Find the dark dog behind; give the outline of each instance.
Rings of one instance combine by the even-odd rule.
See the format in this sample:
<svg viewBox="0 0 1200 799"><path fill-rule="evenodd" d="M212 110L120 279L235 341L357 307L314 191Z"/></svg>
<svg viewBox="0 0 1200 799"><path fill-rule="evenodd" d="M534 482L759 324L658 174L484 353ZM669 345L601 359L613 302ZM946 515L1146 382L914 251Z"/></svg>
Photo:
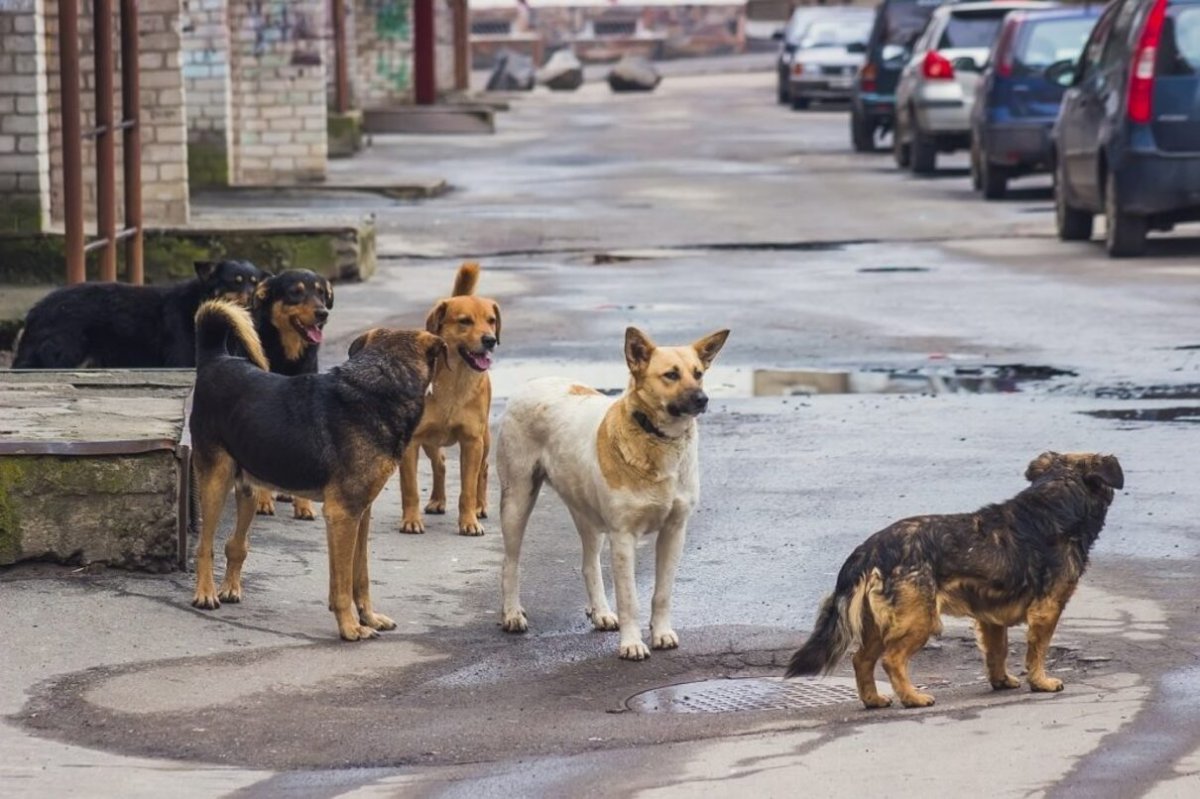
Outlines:
<svg viewBox="0 0 1200 799"><path fill-rule="evenodd" d="M333 306L333 288L329 281L308 270L288 270L261 282L255 292L253 314L255 326L272 372L290 376L318 373L318 356L325 323ZM315 511L310 500L279 495L280 501L293 501L294 518L315 520ZM275 515L275 506L271 491L259 490L256 497L257 514Z"/></svg>
<svg viewBox="0 0 1200 799"><path fill-rule="evenodd" d="M887 707L892 701L875 690L874 669L880 657L897 696L906 708L932 705L934 697L917 691L908 677L908 661L941 627L939 613L973 617L993 689L1018 688L1019 680L1007 672L1007 627L1027 623L1026 675L1032 691L1060 692L1064 684L1045 673L1044 656L1060 617L1088 563L1089 552L1101 530L1116 489L1124 488L1123 471L1115 456L1086 453L1062 454L1046 451L1029 464L1025 476L1032 484L1012 499L968 514L915 517L898 522L871 536L850 555L839 572L834 593L823 602L812 635L793 656L785 677L829 673L852 644L860 645L852 661L860 698L867 708Z"/></svg>
<svg viewBox="0 0 1200 799"><path fill-rule="evenodd" d="M38 302L28 313L13 362L13 369L129 368L190 367L195 365L194 317L202 301L223 298L249 307L259 282L269 275L248 262L228 260L217 262L196 262L194 279L163 286L140 286L118 283L84 283L55 290Z"/></svg>
<svg viewBox="0 0 1200 799"><path fill-rule="evenodd" d="M242 600L241 569L248 550L248 532L255 510L254 486L276 489L323 503L330 560L329 604L336 617L340 635L347 641L375 637L378 630L393 629L396 623L372 610L367 555L371 503L393 473L422 413L435 361L446 354L443 340L424 331L376 330L368 341L362 336L351 348L351 359L327 373L289 377L270 373L248 311L225 301L203 304L196 320L198 363L190 426L201 516L201 534L196 557L197 582L193 605L207 609ZM218 591L213 580L213 541L225 500L236 483L236 529L226 545L227 571ZM249 355L249 359L227 354L231 343Z"/></svg>

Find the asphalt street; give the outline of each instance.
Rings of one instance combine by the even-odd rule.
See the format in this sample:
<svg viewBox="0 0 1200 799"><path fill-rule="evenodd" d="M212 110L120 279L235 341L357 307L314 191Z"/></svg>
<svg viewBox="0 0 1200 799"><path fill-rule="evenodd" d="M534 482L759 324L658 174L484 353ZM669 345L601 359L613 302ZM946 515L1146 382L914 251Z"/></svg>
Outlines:
<svg viewBox="0 0 1200 799"><path fill-rule="evenodd" d="M499 630L501 541L495 512L482 539L457 536L454 516L428 517L425 536L399 535L399 487L393 482L376 503L372 544L373 599L400 627L372 642L341 644L326 605L326 554L321 524L280 517L255 522L243 603L208 612L191 608L191 574L153 575L42 565L0 571L0 795L161 797L624 796L1194 796L1200 793L1200 672L1196 458L1200 409L1200 226L1152 239L1148 258L1111 262L1097 243L1060 244L1055 237L1048 178L1016 181L1008 201L986 203L972 194L962 153L930 180L897 172L888 153L851 154L845 111L827 108L800 113L775 105L771 73L669 77L653 95L614 97L603 84L515 98L491 137L377 137L362 157L334 164L339 175L444 176L455 190L418 204L351 192L272 197L283 214L374 213L381 267L370 283L340 286L321 359L332 366L359 332L377 324L418 327L465 257L483 261L480 290L503 306L503 338L493 373L495 421L511 391L531 377L558 373L611 391L623 388L622 330L633 323L664 344L686 343L723 326L733 331L707 381L714 402L701 422L702 499L690 525L674 601L681 647L636 664L616 659L616 633L593 633L585 616L579 541L560 502L544 494L526 537L522 584L531 632L509 637ZM1068 683L1060 695L991 691L969 625L956 620L913 661L914 679L938 697L932 709L864 711L854 698L848 662L831 677L783 688L777 680L846 556L867 534L909 514L968 511L1019 492L1026 463L1045 449L1115 452L1127 478L1051 648L1049 672ZM816 395L797 389L802 372L832 375L859 392ZM654 546L639 549L639 591L648 610ZM210 198L213 215L262 199ZM1009 667L1019 673L1024 634L1013 632ZM450 453L451 505L458 471Z"/></svg>

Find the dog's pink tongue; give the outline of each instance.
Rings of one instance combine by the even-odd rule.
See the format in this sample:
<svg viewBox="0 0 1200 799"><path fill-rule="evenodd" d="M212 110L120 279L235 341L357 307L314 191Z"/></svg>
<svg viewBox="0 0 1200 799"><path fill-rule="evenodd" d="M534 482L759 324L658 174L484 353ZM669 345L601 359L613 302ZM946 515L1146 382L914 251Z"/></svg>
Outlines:
<svg viewBox="0 0 1200 799"><path fill-rule="evenodd" d="M320 328L313 326L305 329L306 336L311 343L316 344L320 344L323 340L323 332Z"/></svg>
<svg viewBox="0 0 1200 799"><path fill-rule="evenodd" d="M492 363L490 354L485 352L477 354L472 353L472 357L475 364L480 370L485 370L489 369Z"/></svg>

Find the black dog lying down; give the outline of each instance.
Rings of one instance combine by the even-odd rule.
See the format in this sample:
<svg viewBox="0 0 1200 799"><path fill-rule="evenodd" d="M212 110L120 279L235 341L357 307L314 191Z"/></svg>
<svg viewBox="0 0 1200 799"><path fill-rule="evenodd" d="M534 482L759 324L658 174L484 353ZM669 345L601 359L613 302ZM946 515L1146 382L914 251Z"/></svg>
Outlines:
<svg viewBox="0 0 1200 799"><path fill-rule="evenodd" d="M227 260L218 262L196 262L194 279L163 286L140 286L118 283L84 283L55 290L38 302L28 313L14 359L13 369L131 368L190 367L195 365L194 316L203 301L221 298L249 307L258 284L269 275L248 262Z"/></svg>
<svg viewBox="0 0 1200 799"><path fill-rule="evenodd" d="M941 630L940 613L973 617L992 688L999 690L1019 687L1019 680L1007 672L1007 627L1027 623L1026 677L1033 691L1058 692L1064 684L1045 673L1044 657L1060 617L1088 563L1089 552L1103 527L1115 490L1125 485L1119 460L1110 455L1044 452L1029 464L1025 476L1032 484L1012 499L968 514L921 516L900 521L871 536L850 555L839 572L835 592L823 603L812 635L792 657L786 677L830 672L851 645L859 645L852 659L860 698L867 708L887 707L892 700L877 693L873 672L880 657L900 702L907 707L932 706L934 697L917 691L908 677L908 660Z"/></svg>
<svg viewBox="0 0 1200 799"><path fill-rule="evenodd" d="M443 339L423 331L377 330L352 344L350 360L328 372L290 377L271 373L248 311L229 302L204 303L196 318L198 364L190 425L201 515L201 534L196 557L197 583L192 605L206 610L242 600L241 569L248 550L248 530L255 516L255 487L269 488L323 503L330 557L329 605L336 617L341 638L352 641L376 636L378 630L394 629L395 623L372 610L367 555L371 503L395 471L421 415L436 361L447 356ZM219 590L213 579L213 540L225 500L236 483L237 523L226 548L227 570ZM249 360L227 354L231 343L249 355Z"/></svg>

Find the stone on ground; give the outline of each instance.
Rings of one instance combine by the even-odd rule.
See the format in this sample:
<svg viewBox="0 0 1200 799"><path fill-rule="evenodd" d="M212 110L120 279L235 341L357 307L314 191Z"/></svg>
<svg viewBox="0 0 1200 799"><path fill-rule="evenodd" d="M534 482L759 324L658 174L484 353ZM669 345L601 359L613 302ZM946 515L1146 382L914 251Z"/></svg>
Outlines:
<svg viewBox="0 0 1200 799"><path fill-rule="evenodd" d="M608 84L613 92L622 92L651 91L661 82L661 76L651 62L638 56L626 55L612 68L607 77Z"/></svg>
<svg viewBox="0 0 1200 799"><path fill-rule="evenodd" d="M564 48L553 53L538 73L538 82L550 89L556 91L574 91L580 87L584 80L583 65L570 48Z"/></svg>

